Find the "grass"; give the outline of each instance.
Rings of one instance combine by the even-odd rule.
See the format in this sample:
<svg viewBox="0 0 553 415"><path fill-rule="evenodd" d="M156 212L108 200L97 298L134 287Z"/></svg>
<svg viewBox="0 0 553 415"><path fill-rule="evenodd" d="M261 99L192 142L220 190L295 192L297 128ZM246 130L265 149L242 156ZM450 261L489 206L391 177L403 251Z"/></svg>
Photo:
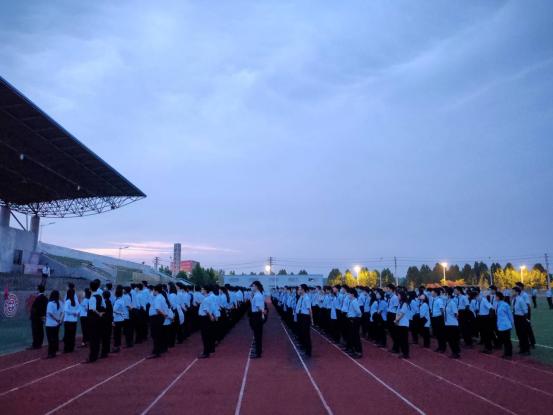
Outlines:
<svg viewBox="0 0 553 415"><path fill-rule="evenodd" d="M532 309L532 324L537 343L536 347L532 352L532 356L537 360L553 365L553 310L550 310L545 298L538 298L538 309ZM512 334L513 338L517 338L513 329ZM517 346L516 341L514 346ZM514 347L515 351L518 348Z"/></svg>

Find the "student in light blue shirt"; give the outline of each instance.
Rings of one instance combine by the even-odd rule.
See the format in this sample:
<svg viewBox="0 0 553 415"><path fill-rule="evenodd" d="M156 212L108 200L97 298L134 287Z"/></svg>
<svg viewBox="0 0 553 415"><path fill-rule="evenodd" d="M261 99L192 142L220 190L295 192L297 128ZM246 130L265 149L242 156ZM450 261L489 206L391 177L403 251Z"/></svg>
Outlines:
<svg viewBox="0 0 553 415"><path fill-rule="evenodd" d="M430 314L430 309L427 296L424 293L419 296L419 304L420 302L419 311L419 322L420 326L421 334L423 338L423 347L428 348L430 347L430 327L431 323Z"/></svg>
<svg viewBox="0 0 553 415"><path fill-rule="evenodd" d="M377 304L377 312L372 315L374 325L375 333L375 339L377 346L382 348L386 347L386 333L385 328L387 320L387 302L384 298L384 293L382 289L378 288L375 293Z"/></svg>
<svg viewBox="0 0 553 415"><path fill-rule="evenodd" d="M88 311L88 307L91 296L91 292L89 288L85 288L84 292L84 296L83 300L79 303L80 313L80 318L82 337L81 347L85 347L88 346L89 333L88 330L88 321L87 317Z"/></svg>
<svg viewBox="0 0 553 415"><path fill-rule="evenodd" d="M313 315L311 299L307 292L308 288L306 284L302 284L299 288L299 292L300 296L297 302L295 311L296 311L298 327L298 338L300 345L306 356L310 357L312 353L311 334L311 326L313 323Z"/></svg>
<svg viewBox="0 0 553 415"><path fill-rule="evenodd" d="M59 328L63 319L63 308L60 302L60 298L59 291L53 290L50 295L46 311L46 319L45 324L48 343L48 354L47 358L54 358L56 355L59 348Z"/></svg>
<svg viewBox="0 0 553 415"><path fill-rule="evenodd" d="M457 304L455 300L453 288L447 286L446 290L447 298L444 309L445 323L445 333L446 341L452 351L451 358L460 358L460 352L459 339L460 335L459 331L458 312Z"/></svg>
<svg viewBox="0 0 553 415"><path fill-rule="evenodd" d="M254 281L251 286L253 296L251 299L250 324L254 336L255 352L250 355L251 358L262 358L263 327L265 316L265 303L263 286L260 281Z"/></svg>
<svg viewBox="0 0 553 415"><path fill-rule="evenodd" d="M409 335L410 310L408 297L405 291L399 291L398 298L399 304L394 323L396 326L396 331L397 341L400 353L399 357L409 359Z"/></svg>
<svg viewBox="0 0 553 415"><path fill-rule="evenodd" d="M348 293L349 298L346 316L349 321L348 327L350 331L349 331L347 339L346 351L351 354L355 358L362 358L363 352L360 336L360 328L362 312L358 302L358 292L353 288L349 288Z"/></svg>
<svg viewBox="0 0 553 415"><path fill-rule="evenodd" d="M75 291L72 289L68 289L66 295L66 299L64 305L64 335L63 339L64 343L64 348L63 352L68 353L73 352L75 347L75 339L76 335L77 323L79 316L80 312L78 303L75 299Z"/></svg>
<svg viewBox="0 0 553 415"><path fill-rule="evenodd" d="M522 295L522 291L519 286L515 286L512 291L512 297L514 320L515 329L519 342L519 348L520 346L519 354L524 355L530 355L530 342L528 326L529 326L529 308L528 304Z"/></svg>
<svg viewBox="0 0 553 415"><path fill-rule="evenodd" d="M166 348L164 342L165 344L163 325L165 320L168 315L167 311L168 309L167 303L165 298L163 295L163 288L160 283L153 288L153 300L149 310L151 327L151 333L153 340L153 350L151 355L147 357L148 359L159 358Z"/></svg>
<svg viewBox="0 0 553 415"><path fill-rule="evenodd" d="M503 346L504 352L502 358L510 359L512 355L511 331L514 325L514 321L510 306L505 300L504 294L498 291L496 293L497 315L497 328L499 340Z"/></svg>
<svg viewBox="0 0 553 415"><path fill-rule="evenodd" d="M111 353L119 353L121 344L121 337L126 316L127 316L128 312L127 308L124 301L122 297L123 293L123 289L121 285L117 285L114 296L115 300L113 304L113 317L114 331L113 329L114 347ZM152 315L156 315L155 308L151 308Z"/></svg>
<svg viewBox="0 0 553 415"><path fill-rule="evenodd" d="M432 291L432 296L430 309L431 323L432 330L434 335L437 339L438 343L438 348L434 351L441 353L445 352L446 348L446 340L445 325L444 316L445 310L444 303L441 296L441 288L434 288Z"/></svg>

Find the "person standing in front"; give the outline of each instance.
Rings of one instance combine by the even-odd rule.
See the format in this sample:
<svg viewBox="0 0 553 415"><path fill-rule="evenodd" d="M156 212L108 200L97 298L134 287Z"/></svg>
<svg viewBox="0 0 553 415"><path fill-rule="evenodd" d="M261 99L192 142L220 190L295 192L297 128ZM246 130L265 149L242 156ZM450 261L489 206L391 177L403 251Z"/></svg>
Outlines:
<svg viewBox="0 0 553 415"><path fill-rule="evenodd" d="M349 288L348 292L349 300L348 311L347 309L346 317L348 320L349 333L348 334L348 340L349 348L348 353L352 355L352 357L359 358L363 357L363 352L360 335L360 328L362 312L358 302L358 292L353 288Z"/></svg>
<svg viewBox="0 0 553 415"><path fill-rule="evenodd" d="M250 316L250 326L254 334L255 350L250 357L253 358L261 358L262 356L263 327L265 308L265 304L262 284L258 281L254 281L251 286L252 292Z"/></svg>
<svg viewBox="0 0 553 415"><path fill-rule="evenodd" d="M410 312L409 302L407 294L402 290L399 294L399 305L394 322L396 326L397 340L399 348L401 353L398 357L408 359L409 357L409 320Z"/></svg>
<svg viewBox="0 0 553 415"><path fill-rule="evenodd" d="M499 292L496 292L497 314L497 328L500 342L504 349L503 358L510 359L512 356L512 350L511 333L514 323L513 315L509 305L505 300L503 293Z"/></svg>
<svg viewBox="0 0 553 415"><path fill-rule="evenodd" d="M47 358L54 358L58 352L59 346L59 328L63 319L63 308L60 303L60 298L59 291L53 290L50 295L49 301L47 305L46 314L46 320L45 324L48 343L48 354Z"/></svg>
<svg viewBox="0 0 553 415"><path fill-rule="evenodd" d="M42 284L37 287L38 293L32 304L31 309L30 316L33 340L30 349L39 349L42 347L44 339L44 325L46 317L46 312L48 303L48 299L44 293L45 288Z"/></svg>
<svg viewBox="0 0 553 415"><path fill-rule="evenodd" d="M445 335L446 340L451 350L451 357L456 359L460 357L460 350L459 341L460 337L459 326L459 317L457 304L455 300L453 290L451 287L447 287L446 290L447 298L444 309L444 315L445 319L444 323Z"/></svg>
<svg viewBox="0 0 553 415"><path fill-rule="evenodd" d="M513 309L515 330L519 341L519 348L520 346L519 354L524 355L530 355L530 343L528 325L529 327L529 306L521 294L521 290L519 286L515 286L512 291L513 303Z"/></svg>
<svg viewBox="0 0 553 415"><path fill-rule="evenodd" d="M64 344L64 348L63 352L68 353L73 352L75 347L75 341L77 325L78 318L80 313L79 306L75 299L75 291L71 288L67 290L65 303L64 304L64 335L63 340Z"/></svg>
<svg viewBox="0 0 553 415"><path fill-rule="evenodd" d="M296 305L296 313L298 320L298 339L306 355L310 357L312 353L311 336L310 332L313 319L310 296L307 293L308 288L306 284L302 284L299 289L300 297Z"/></svg>

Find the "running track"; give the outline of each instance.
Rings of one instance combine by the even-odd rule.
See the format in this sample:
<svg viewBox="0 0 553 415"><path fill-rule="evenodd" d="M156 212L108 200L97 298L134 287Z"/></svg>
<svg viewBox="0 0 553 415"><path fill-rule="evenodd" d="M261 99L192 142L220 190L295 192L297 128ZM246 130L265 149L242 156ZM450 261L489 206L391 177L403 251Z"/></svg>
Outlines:
<svg viewBox="0 0 553 415"><path fill-rule="evenodd" d="M264 358L249 359L251 335L246 319L242 320L223 341L212 358L204 360L195 359L201 348L200 335L196 334L161 359L145 360L151 345L139 345L91 365L81 364L86 356L86 350L48 360L41 359L46 351L26 351L0 357L0 409L7 414L132 414L289 414L367 414L374 413L403 414L550 414L553 407L553 369L528 359L503 360L495 356L480 355L476 350L463 350L461 360L455 360L416 346L411 349L412 359L405 361L364 341L364 358L355 361L316 331L312 332L314 357L305 359L295 346L293 340L273 308L264 330Z"/></svg>

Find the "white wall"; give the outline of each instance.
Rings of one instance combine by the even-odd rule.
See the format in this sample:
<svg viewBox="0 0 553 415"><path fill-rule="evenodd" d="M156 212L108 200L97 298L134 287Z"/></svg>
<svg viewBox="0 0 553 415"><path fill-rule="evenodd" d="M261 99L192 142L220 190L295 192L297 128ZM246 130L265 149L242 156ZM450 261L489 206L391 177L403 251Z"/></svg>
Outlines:
<svg viewBox="0 0 553 415"><path fill-rule="evenodd" d="M28 263L33 250L34 240L34 234L30 232L8 227L0 227L0 272L8 273L13 271L19 267L13 265L14 251L18 249L23 251L22 263Z"/></svg>

